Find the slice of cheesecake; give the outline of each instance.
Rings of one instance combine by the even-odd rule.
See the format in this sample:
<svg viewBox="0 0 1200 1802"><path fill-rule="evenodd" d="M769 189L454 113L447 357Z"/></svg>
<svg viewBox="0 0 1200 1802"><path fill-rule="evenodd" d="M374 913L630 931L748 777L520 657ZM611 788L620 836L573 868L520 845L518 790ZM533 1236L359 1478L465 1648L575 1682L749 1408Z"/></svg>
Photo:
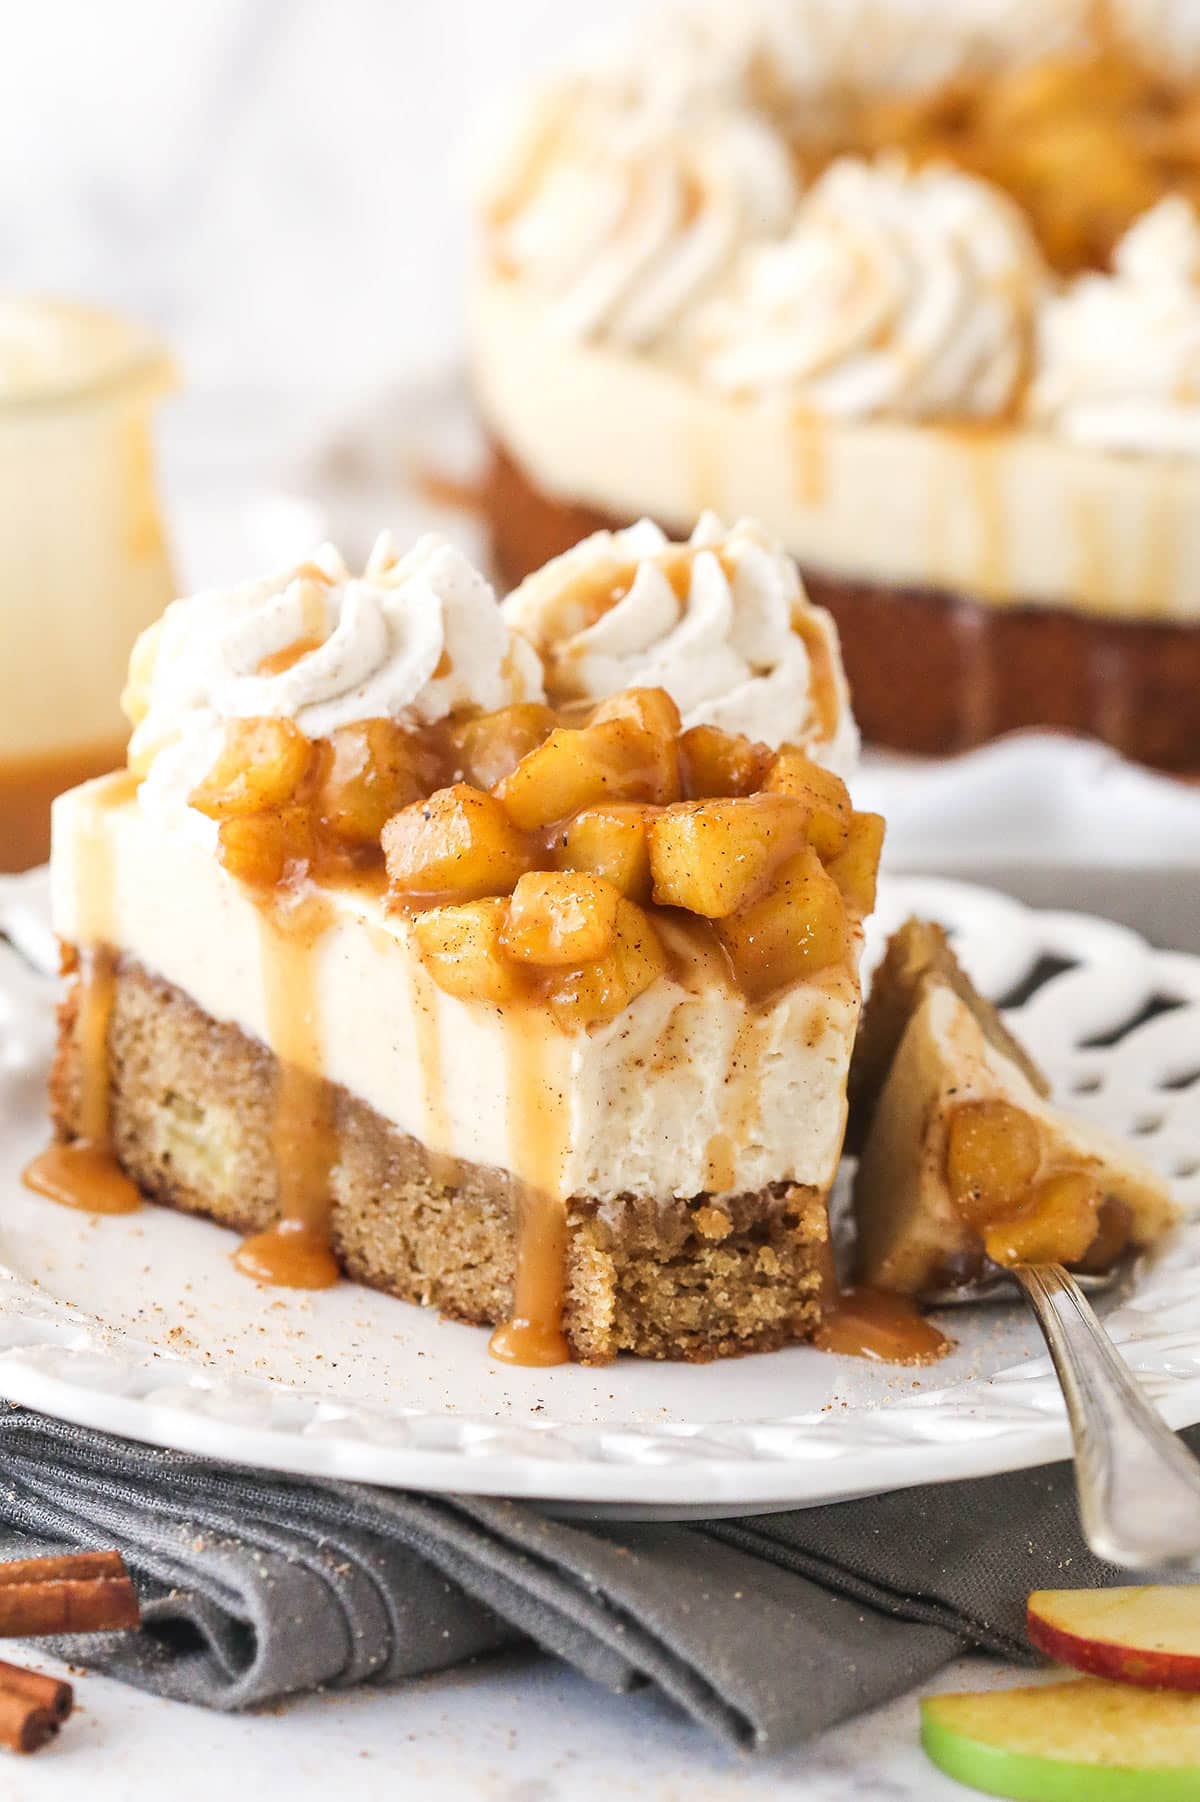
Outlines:
<svg viewBox="0 0 1200 1802"><path fill-rule="evenodd" d="M144 1197L238 1229L237 1264L259 1281L318 1287L344 1274L467 1321L497 1325L496 1351L519 1362L604 1361L619 1352L701 1359L808 1338L818 1324L827 1255L826 1201L845 1134L847 1072L860 1010L861 919L871 909L883 822L854 812L841 779L812 759L827 747L817 723L800 746L766 743L706 722L686 729L665 680L558 714L546 702L543 663L477 574L450 546L427 540L402 559L383 542L357 579L328 551L283 577L175 603L135 652L130 674L131 768L64 796L55 811L51 892L67 970L52 1096L57 1142L29 1173L34 1185L76 1205L113 1208ZM799 621L790 706L807 721L811 613L784 566L785 619ZM669 547L682 587L706 548ZM842 742L853 729L825 697L821 716Z"/></svg>
<svg viewBox="0 0 1200 1802"><path fill-rule="evenodd" d="M917 1297L976 1280L990 1266L1055 1261L1076 1269L1105 1270L1130 1250L1147 1247L1165 1232L1174 1214L1164 1183L1111 1134L1064 1114L1052 1103L1046 1078L962 971L940 927L912 919L891 939L866 1007L851 1073L851 1135L860 1154L854 1189L859 1281L869 1286Z"/></svg>

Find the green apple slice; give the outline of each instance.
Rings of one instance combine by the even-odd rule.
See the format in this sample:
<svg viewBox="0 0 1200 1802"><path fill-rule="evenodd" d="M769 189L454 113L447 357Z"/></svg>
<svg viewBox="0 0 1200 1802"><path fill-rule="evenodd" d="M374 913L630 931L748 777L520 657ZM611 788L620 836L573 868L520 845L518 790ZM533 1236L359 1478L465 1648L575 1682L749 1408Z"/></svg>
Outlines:
<svg viewBox="0 0 1200 1802"><path fill-rule="evenodd" d="M1085 1678L1045 1686L931 1697L921 1702L922 1745L934 1764L955 1780L988 1794L1024 1802L1200 1802L1200 1696L1135 1689L1097 1679Z"/></svg>

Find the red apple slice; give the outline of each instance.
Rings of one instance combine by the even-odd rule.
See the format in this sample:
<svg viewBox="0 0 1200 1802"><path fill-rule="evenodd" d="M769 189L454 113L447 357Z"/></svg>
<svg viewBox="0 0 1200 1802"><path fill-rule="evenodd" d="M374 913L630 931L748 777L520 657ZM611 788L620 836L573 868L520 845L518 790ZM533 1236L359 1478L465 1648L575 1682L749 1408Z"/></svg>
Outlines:
<svg viewBox="0 0 1200 1802"><path fill-rule="evenodd" d="M1055 1661L1090 1674L1151 1689L1200 1691L1200 1586L1161 1586L1082 1590L1036 1591L1028 1598L1027 1631L1033 1644Z"/></svg>
<svg viewBox="0 0 1200 1802"><path fill-rule="evenodd" d="M921 1743L934 1765L958 1781L990 1794L1026 1802L1200 1802L1200 1698L1166 1691L1151 1693L1084 1677L1046 1686L932 1697L921 1702Z"/></svg>

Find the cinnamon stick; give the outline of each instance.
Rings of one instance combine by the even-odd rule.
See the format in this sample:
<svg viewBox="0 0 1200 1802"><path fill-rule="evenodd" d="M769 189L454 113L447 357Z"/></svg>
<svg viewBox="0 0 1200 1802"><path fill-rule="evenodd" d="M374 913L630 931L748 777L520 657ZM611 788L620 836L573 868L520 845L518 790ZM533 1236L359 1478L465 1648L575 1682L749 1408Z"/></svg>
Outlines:
<svg viewBox="0 0 1200 1802"><path fill-rule="evenodd" d="M0 1661L0 1747L23 1755L35 1752L53 1738L72 1711L74 1698L72 1686L67 1682Z"/></svg>
<svg viewBox="0 0 1200 1802"><path fill-rule="evenodd" d="M25 1638L46 1634L95 1632L135 1627L140 1623L140 1612L134 1588L118 1551L64 1555L0 1564L0 1637Z"/></svg>

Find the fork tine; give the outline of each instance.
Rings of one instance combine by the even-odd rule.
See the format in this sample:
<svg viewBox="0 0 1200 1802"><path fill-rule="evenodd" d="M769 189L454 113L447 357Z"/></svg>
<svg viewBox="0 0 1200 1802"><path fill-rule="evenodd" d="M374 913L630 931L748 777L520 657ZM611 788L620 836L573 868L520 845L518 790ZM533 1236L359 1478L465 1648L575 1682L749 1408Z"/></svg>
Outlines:
<svg viewBox="0 0 1200 1802"><path fill-rule="evenodd" d="M920 1298L924 1305L935 1307L963 1307L1018 1299L1020 1291L1015 1278L997 1267L983 1278L928 1293ZM1123 1274L1121 1266L1117 1265L1103 1273L1074 1273L1074 1279L1080 1289L1089 1294L1103 1294L1115 1287Z"/></svg>

